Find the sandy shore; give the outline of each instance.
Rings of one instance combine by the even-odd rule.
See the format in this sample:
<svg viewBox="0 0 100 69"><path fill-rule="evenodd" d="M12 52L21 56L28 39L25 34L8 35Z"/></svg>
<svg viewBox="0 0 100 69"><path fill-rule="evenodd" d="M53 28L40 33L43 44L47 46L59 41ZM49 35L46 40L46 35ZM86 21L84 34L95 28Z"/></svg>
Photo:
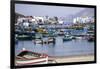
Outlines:
<svg viewBox="0 0 100 69"><path fill-rule="evenodd" d="M62 57L49 57L49 60L53 60L57 63L63 63L76 62L81 62L90 61L94 61L94 55L80 55L78 56L68 56L64 57L66 56Z"/></svg>

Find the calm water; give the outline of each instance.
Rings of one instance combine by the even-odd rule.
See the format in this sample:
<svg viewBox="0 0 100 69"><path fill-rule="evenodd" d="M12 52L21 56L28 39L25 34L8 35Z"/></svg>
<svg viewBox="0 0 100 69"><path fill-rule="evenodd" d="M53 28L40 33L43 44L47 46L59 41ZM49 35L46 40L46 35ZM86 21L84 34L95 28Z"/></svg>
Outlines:
<svg viewBox="0 0 100 69"><path fill-rule="evenodd" d="M39 44L34 44L34 42L32 41L19 41L17 45L15 45L15 53L16 55L23 50L21 49L24 48L28 50L40 53L45 53L49 55L50 56L66 56L77 55L84 54L82 55L87 54L94 54L94 42L89 42L86 40L79 39L65 42L63 42L62 37L56 37L56 43L54 44L50 43L52 44L43 44L45 45Z"/></svg>

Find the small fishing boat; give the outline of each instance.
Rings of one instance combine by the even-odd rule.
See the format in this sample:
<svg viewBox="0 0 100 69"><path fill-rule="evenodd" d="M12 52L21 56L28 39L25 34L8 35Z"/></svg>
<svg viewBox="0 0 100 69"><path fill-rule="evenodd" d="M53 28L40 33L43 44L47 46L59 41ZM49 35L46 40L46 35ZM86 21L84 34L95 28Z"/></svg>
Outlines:
<svg viewBox="0 0 100 69"><path fill-rule="evenodd" d="M89 36L87 40L90 42L93 42L94 41L94 37L93 36Z"/></svg>
<svg viewBox="0 0 100 69"><path fill-rule="evenodd" d="M30 51L24 50L18 54L15 58L15 62L16 66L30 65L41 64L47 64L48 62L48 55L44 54L42 54Z"/></svg>
<svg viewBox="0 0 100 69"><path fill-rule="evenodd" d="M39 39L35 39L34 42L36 44L44 44L55 43L55 38L51 37L44 37L46 38Z"/></svg>
<svg viewBox="0 0 100 69"><path fill-rule="evenodd" d="M64 32L62 31L58 32L57 31L58 36L63 36L64 34Z"/></svg>
<svg viewBox="0 0 100 69"><path fill-rule="evenodd" d="M38 33L35 34L35 39L41 39L43 37L42 34Z"/></svg>
<svg viewBox="0 0 100 69"><path fill-rule="evenodd" d="M35 39L35 36L25 35L18 35L16 38L19 40L30 40Z"/></svg>
<svg viewBox="0 0 100 69"><path fill-rule="evenodd" d="M42 44L43 43L42 40L42 34L37 33L36 35L35 33L35 39L33 40L34 42L34 44Z"/></svg>
<svg viewBox="0 0 100 69"><path fill-rule="evenodd" d="M88 31L87 34L87 39L89 42L93 42L95 40L94 31Z"/></svg>
<svg viewBox="0 0 100 69"><path fill-rule="evenodd" d="M68 41L72 40L73 37L69 35L65 35L63 39L63 41Z"/></svg>
<svg viewBox="0 0 100 69"><path fill-rule="evenodd" d="M46 37L48 38L43 38L42 40L44 44L55 43L55 38L53 37Z"/></svg>
<svg viewBox="0 0 100 69"><path fill-rule="evenodd" d="M35 39L34 42L34 44L42 44L44 42L40 39Z"/></svg>
<svg viewBox="0 0 100 69"><path fill-rule="evenodd" d="M51 37L49 38L48 39L48 43L55 43L55 38Z"/></svg>
<svg viewBox="0 0 100 69"><path fill-rule="evenodd" d="M76 39L82 39L84 38L80 36L76 36Z"/></svg>

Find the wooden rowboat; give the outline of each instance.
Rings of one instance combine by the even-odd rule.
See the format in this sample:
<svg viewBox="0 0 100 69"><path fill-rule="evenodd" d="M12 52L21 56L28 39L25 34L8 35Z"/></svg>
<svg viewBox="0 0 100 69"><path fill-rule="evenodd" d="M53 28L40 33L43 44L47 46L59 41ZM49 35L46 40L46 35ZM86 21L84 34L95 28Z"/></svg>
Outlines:
<svg viewBox="0 0 100 69"><path fill-rule="evenodd" d="M16 66L30 65L41 64L47 64L48 62L48 55L44 54L37 53L30 51L25 50L23 51L16 56L15 58L15 62Z"/></svg>

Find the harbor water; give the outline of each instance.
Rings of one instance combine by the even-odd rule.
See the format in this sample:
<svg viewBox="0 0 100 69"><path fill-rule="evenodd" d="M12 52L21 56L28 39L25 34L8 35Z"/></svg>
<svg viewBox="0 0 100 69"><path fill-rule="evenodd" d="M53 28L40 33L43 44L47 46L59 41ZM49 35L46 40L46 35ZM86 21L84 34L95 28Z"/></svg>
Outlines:
<svg viewBox="0 0 100 69"><path fill-rule="evenodd" d="M15 55L16 55L21 52L24 47L26 50L27 50L39 53L44 53L50 56L68 56L79 55L83 55L94 54L94 42L88 42L87 40L83 39L76 39L69 41L63 42L61 35L60 37L56 37L55 36L56 40L55 44L51 43L49 44L34 44L34 42L32 40L28 41L18 41L18 44L15 45Z"/></svg>

